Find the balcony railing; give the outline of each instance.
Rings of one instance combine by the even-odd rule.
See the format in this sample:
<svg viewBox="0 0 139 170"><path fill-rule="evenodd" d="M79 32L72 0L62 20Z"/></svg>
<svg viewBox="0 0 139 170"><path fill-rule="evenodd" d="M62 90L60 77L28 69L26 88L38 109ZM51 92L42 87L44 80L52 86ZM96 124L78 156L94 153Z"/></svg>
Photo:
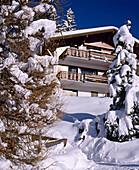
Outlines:
<svg viewBox="0 0 139 170"><path fill-rule="evenodd" d="M71 56L75 57L84 58L91 60L92 59L96 59L111 63L112 63L113 60L116 56L106 52L103 52L95 50L81 50L74 48L67 48L69 49L65 49L67 50L62 54L60 59L62 59L67 56ZM137 58L137 68L136 72L138 76L139 74L139 61Z"/></svg>
<svg viewBox="0 0 139 170"><path fill-rule="evenodd" d="M58 73L58 76L60 80L62 79L71 80L85 82L92 82L103 83L107 84L107 76L96 75L92 74L84 73L72 73L64 71L62 71Z"/></svg>
<svg viewBox="0 0 139 170"><path fill-rule="evenodd" d="M110 53L98 51L96 50L91 50L93 49L89 50L81 50L74 48L68 48L64 53L62 56L62 57L71 56L83 58L90 59L97 59L109 62L113 62L112 61L115 57L115 55L110 54Z"/></svg>

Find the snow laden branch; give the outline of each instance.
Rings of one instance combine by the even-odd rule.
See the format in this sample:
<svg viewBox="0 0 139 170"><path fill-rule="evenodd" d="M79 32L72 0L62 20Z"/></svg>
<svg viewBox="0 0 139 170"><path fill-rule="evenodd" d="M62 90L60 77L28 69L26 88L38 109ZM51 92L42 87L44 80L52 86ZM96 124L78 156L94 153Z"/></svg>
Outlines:
<svg viewBox="0 0 139 170"><path fill-rule="evenodd" d="M0 7L1 8L0 15L0 79L1 77L0 86L0 157L3 157L17 164L19 164L25 168L27 164L37 167L37 163L48 155L47 140L42 140L43 137L47 135L48 130L59 117L60 115L58 111L61 105L59 98L60 90L60 83L55 74L54 67L56 61L56 57L52 55L50 56L47 50L48 45L50 52L54 44L49 41L49 39L56 31L56 25L55 21L49 20L48 9L51 6L45 2L42 2L34 7L30 7L27 1L23 3L13 0L11 4L3 3ZM49 9L49 11L52 15L55 10L53 6L52 14Z"/></svg>

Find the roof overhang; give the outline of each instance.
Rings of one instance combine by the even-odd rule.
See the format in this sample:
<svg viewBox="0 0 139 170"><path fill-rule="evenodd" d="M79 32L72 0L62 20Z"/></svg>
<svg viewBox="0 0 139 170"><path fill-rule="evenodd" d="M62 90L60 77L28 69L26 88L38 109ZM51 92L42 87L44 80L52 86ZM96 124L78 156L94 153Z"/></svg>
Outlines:
<svg viewBox="0 0 139 170"><path fill-rule="evenodd" d="M103 27L93 28L77 30L64 32L59 33L55 33L51 39L51 40L56 42L57 43L57 47L68 46L75 46L75 45L79 46L85 43L87 43L100 42L98 41L104 42L113 47L114 47L113 41L113 37L118 30L118 28L113 26L107 26ZM138 41L135 37L135 42L134 51L137 55L139 59L139 39Z"/></svg>
<svg viewBox="0 0 139 170"><path fill-rule="evenodd" d="M113 46L113 37L116 32L117 32L118 28L117 28L113 26L105 26L107 27L102 27L86 29L70 31L66 32L58 33L54 34L54 35L51 39L56 41L59 45L60 46L69 46L80 45L84 43L89 43L101 41L106 43L112 46Z"/></svg>

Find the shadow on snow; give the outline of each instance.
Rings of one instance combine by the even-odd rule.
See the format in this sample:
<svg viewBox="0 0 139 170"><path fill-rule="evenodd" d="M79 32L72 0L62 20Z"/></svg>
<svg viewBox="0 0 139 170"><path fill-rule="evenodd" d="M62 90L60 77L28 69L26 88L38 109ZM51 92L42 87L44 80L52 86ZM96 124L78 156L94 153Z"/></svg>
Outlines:
<svg viewBox="0 0 139 170"><path fill-rule="evenodd" d="M76 113L68 114L70 113L66 113L60 118L64 121L67 121L72 123L76 122L74 121L77 120L81 121L87 119L92 119L96 118L96 116L86 113Z"/></svg>

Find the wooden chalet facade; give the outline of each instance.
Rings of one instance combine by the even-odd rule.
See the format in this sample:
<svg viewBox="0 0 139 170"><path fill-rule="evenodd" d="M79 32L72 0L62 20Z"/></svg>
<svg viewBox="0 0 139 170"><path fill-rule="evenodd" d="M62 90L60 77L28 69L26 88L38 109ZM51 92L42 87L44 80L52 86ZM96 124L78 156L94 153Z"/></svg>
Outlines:
<svg viewBox="0 0 139 170"><path fill-rule="evenodd" d="M66 32L62 34L58 33L54 35L53 40L55 40L59 46L56 50L55 55L57 55L58 64L56 67L56 71L61 83L61 86L63 90L63 95L89 96L109 96L109 90L107 80L106 72L115 57L114 52L113 37L115 33L119 30L115 27L109 26L111 27L104 27L96 28L81 30L77 30L70 32ZM136 39L134 50L139 58L139 43ZM138 75L139 74L139 70L137 70Z"/></svg>

